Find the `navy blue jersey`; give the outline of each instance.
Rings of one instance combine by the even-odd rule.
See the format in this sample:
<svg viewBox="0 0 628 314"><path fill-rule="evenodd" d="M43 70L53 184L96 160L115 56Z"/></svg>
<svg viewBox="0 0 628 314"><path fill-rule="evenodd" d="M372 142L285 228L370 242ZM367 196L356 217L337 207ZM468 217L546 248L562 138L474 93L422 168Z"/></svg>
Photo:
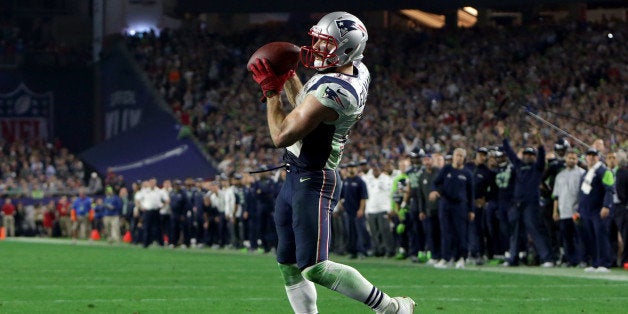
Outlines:
<svg viewBox="0 0 628 314"><path fill-rule="evenodd" d="M623 167L618 169L616 173L616 192L621 205L628 210L628 167Z"/></svg>
<svg viewBox="0 0 628 314"><path fill-rule="evenodd" d="M359 210L360 202L363 199L368 199L368 195L366 183L358 175L353 177L349 177L343 181L343 185L341 194L341 198L344 200L343 205L344 209L348 212L354 214Z"/></svg>
<svg viewBox="0 0 628 314"><path fill-rule="evenodd" d="M434 201L429 201L429 193L433 191L433 184L440 170L440 169L433 166L429 172L426 170L422 171L419 177L419 188L418 186L419 194L419 211L431 216L433 215L437 215L438 211L438 200Z"/></svg>
<svg viewBox="0 0 628 314"><path fill-rule="evenodd" d="M456 169L451 165L447 165L441 169L434 181L434 189L440 193L442 201L452 204L459 204L468 207L468 211L473 211L475 198L474 194L473 177L471 173L466 169Z"/></svg>
<svg viewBox="0 0 628 314"><path fill-rule="evenodd" d="M276 183L272 179L268 178L263 178L258 180L253 183L251 188L254 190L256 201L256 209L264 211L272 211L273 205L277 194L279 189Z"/></svg>
<svg viewBox="0 0 628 314"><path fill-rule="evenodd" d="M494 181L494 173L484 164L477 166L475 163L471 162L465 165L465 169L472 173L475 190L474 191L476 200L477 199L483 198L487 199L490 191L490 187Z"/></svg>
<svg viewBox="0 0 628 314"><path fill-rule="evenodd" d="M600 162L594 166L594 167L586 172L581 181L581 187L579 197L579 206L578 210L583 217L592 217L595 215L599 215L600 210L604 207L611 209L613 202L613 197L615 181L614 177L611 171Z"/></svg>
<svg viewBox="0 0 628 314"><path fill-rule="evenodd" d="M540 187L545 166L545 151L542 145L538 146L538 154L536 162L528 164L519 159L510 145L508 139L504 139L503 143L505 152L509 159L512 163L516 174L513 200L516 202L532 202L538 204L540 200Z"/></svg>
<svg viewBox="0 0 628 314"><path fill-rule="evenodd" d="M188 196L186 191L182 189L177 190L172 190L170 193L170 205L173 215L184 215L189 207L189 201Z"/></svg>
<svg viewBox="0 0 628 314"><path fill-rule="evenodd" d="M257 208L256 205L256 192L252 185L248 187L244 187L244 195L246 206L243 211L250 213L251 214L255 213Z"/></svg>
<svg viewBox="0 0 628 314"><path fill-rule="evenodd" d="M104 198L103 202L105 206L104 216L117 216L121 214L121 209L122 205L121 200L117 195L109 195Z"/></svg>

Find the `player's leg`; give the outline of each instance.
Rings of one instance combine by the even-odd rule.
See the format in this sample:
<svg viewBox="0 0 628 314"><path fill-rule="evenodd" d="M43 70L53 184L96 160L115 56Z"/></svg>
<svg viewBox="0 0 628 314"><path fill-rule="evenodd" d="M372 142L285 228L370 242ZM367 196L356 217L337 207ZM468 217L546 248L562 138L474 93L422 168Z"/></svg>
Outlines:
<svg viewBox="0 0 628 314"><path fill-rule="evenodd" d="M334 171L322 171L322 176L316 176L310 173L308 175L311 179L296 187L292 198L294 232L296 243L297 263L306 279L343 294L368 306L379 313L397 313L400 308L404 307L408 309L399 313L412 313L415 302L408 298L391 298L372 284L355 269L349 266L333 262L328 260L329 232L330 228L329 221L330 211L335 207L339 194L339 174Z"/></svg>
<svg viewBox="0 0 628 314"><path fill-rule="evenodd" d="M593 217L594 238L596 251L595 251L598 262L599 267L611 268L613 263L613 258L615 258L611 253L611 244L609 238L611 218L610 217L602 218L597 215Z"/></svg>
<svg viewBox="0 0 628 314"><path fill-rule="evenodd" d="M540 207L535 203L525 205L523 215L524 222L527 233L531 236L535 247L542 263L547 263L546 266L554 263L555 259L549 243L547 232L543 223L541 214L539 212Z"/></svg>
<svg viewBox="0 0 628 314"><path fill-rule="evenodd" d="M521 241L521 228L523 228L520 207L520 203L518 203L511 207L508 212L508 222L511 227L510 233L510 237L509 248L510 258L505 262L504 266L518 266L519 262L519 244Z"/></svg>
<svg viewBox="0 0 628 314"><path fill-rule="evenodd" d="M292 193L290 184L292 176L288 175L275 204L275 214L274 218L278 236L277 255L277 260L279 264L279 268L284 280L286 292L290 303L295 313L319 313L316 304L317 295L315 287L311 281L304 279L299 268L296 265L296 259L295 238L292 226L292 209L286 200L290 199Z"/></svg>
<svg viewBox="0 0 628 314"><path fill-rule="evenodd" d="M449 262L453 260L454 256L452 250L452 240L454 232L452 215L451 210L451 206L441 200L439 207L439 214L438 212L441 234L441 258L439 262L434 267L441 268L448 268Z"/></svg>

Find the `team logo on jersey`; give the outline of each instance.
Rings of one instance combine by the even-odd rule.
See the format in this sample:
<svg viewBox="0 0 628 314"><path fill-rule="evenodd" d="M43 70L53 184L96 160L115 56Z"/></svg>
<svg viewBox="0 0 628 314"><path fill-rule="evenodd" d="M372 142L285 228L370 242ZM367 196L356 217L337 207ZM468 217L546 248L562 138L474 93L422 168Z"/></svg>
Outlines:
<svg viewBox="0 0 628 314"><path fill-rule="evenodd" d="M366 32L365 27L351 20L337 20L336 23L341 35L341 37L344 37L347 33L351 31L358 30L362 31L364 33Z"/></svg>
<svg viewBox="0 0 628 314"><path fill-rule="evenodd" d="M335 91L328 87L326 87L324 93L324 97L330 99L340 106L344 108L344 106L342 100L338 94L339 92L341 95L345 95L340 92L340 89L338 89L338 92Z"/></svg>

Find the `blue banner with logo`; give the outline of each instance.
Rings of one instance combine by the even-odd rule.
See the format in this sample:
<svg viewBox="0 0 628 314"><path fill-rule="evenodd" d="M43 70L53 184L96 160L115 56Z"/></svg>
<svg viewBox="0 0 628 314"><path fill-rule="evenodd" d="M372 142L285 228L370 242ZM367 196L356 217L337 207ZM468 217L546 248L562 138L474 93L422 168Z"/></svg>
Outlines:
<svg viewBox="0 0 628 314"><path fill-rule="evenodd" d="M136 65L129 57L121 46L114 46L111 52L101 61L101 97L104 110L103 120L103 140L108 140L138 125L156 111L160 110L157 102L153 97L151 87L147 86L138 70Z"/></svg>
<svg viewBox="0 0 628 314"><path fill-rule="evenodd" d="M18 140L29 140L33 139L50 140L52 131L54 99L52 92L47 92L40 94L33 92L25 84L20 84L14 91L4 94L0 94L0 136L6 141L11 142Z"/></svg>

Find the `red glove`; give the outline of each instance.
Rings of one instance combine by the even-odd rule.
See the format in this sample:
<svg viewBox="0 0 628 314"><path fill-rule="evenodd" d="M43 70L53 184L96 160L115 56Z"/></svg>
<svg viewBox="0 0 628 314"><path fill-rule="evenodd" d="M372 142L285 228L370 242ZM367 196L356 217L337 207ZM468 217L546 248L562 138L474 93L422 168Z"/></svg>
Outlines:
<svg viewBox="0 0 628 314"><path fill-rule="evenodd" d="M265 102L267 97L269 97L280 94L286 81L295 74L294 70L291 70L281 76L277 76L272 69L267 59L260 59L258 58L255 63L250 66L250 69L253 74L253 78L260 86L263 93L262 102Z"/></svg>

